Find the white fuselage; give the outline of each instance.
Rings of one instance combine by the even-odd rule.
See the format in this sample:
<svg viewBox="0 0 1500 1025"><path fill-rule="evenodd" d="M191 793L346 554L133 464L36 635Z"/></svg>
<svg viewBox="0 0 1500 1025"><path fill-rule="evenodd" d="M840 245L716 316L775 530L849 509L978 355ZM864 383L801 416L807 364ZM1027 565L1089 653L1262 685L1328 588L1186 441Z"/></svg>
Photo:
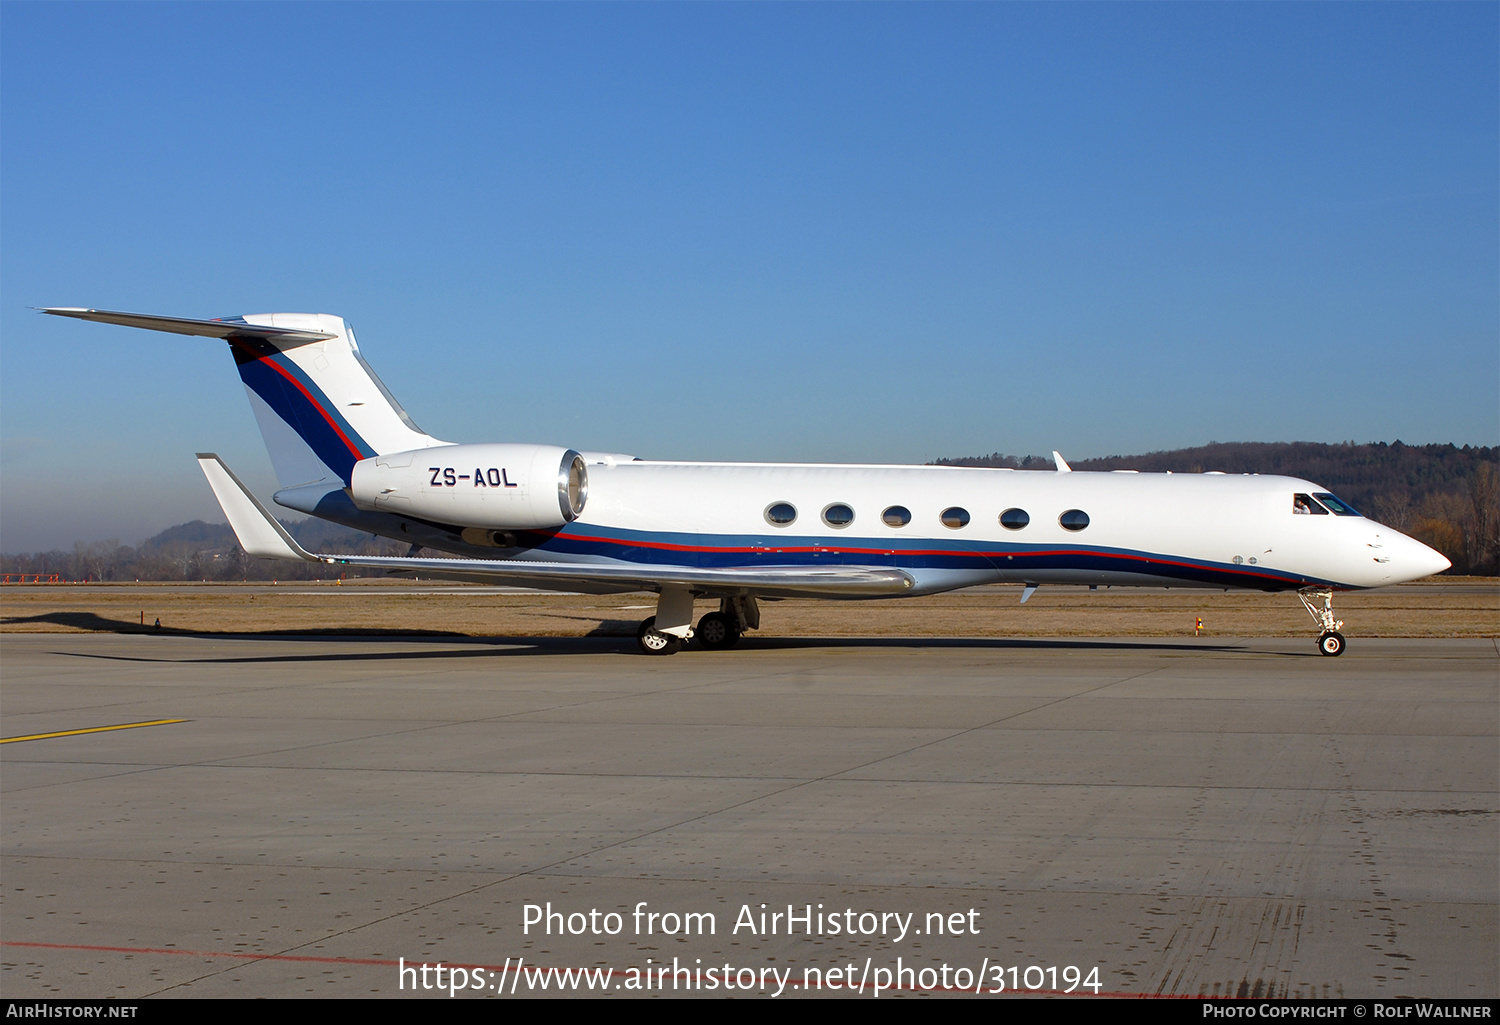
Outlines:
<svg viewBox="0 0 1500 1025"><path fill-rule="evenodd" d="M326 314L262 314L208 321L78 308L51 308L47 314L227 340L282 484L274 499L279 505L432 549L464 556L464 561L384 558L359 562L389 569L595 590L659 590L672 619L684 632L692 597L796 596L863 597L926 593L986 582L1154 585L1324 591L1381 586L1430 575L1450 565L1436 550L1355 513L1313 482L1280 476L1071 472L1058 456L1058 472L915 466L650 462L551 446L508 443L453 445L421 432L366 364L344 319ZM317 558L270 539L264 545L290 558ZM227 475L220 482L221 498L243 505ZM1324 634L1338 629L1327 612Z"/></svg>
<svg viewBox="0 0 1500 1025"><path fill-rule="evenodd" d="M1360 515L1295 514L1293 497L1324 492L1317 484L1295 478L1256 475L1052 472L921 466L633 462L589 465L589 496L582 514L535 550L532 558L594 558L688 562L706 566L835 565L843 563L902 567L916 578L915 594L986 582L1199 586L1281 590L1304 587L1366 588L1413 579L1444 569L1446 560L1426 546ZM1001 526L1000 515L1007 510L1024 510L1029 521L1018 530ZM1087 527L1069 531L1059 519L1072 509L1087 514ZM767 510L782 503L796 510L793 522L776 525ZM853 519L833 526L823 512L834 505L846 506ZM896 505L911 515L904 525L889 525L881 514ZM963 526L945 526L943 513L956 508L969 514Z"/></svg>

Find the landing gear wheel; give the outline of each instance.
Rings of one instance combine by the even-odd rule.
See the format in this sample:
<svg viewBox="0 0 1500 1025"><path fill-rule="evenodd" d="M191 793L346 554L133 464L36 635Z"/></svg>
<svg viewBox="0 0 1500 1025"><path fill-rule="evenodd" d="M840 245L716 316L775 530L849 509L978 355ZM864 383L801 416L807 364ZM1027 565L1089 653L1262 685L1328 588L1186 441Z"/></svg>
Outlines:
<svg viewBox="0 0 1500 1025"><path fill-rule="evenodd" d="M741 637L733 618L720 612L711 612L701 617L694 635L695 639L705 648L712 650L729 648L736 644Z"/></svg>
<svg viewBox="0 0 1500 1025"><path fill-rule="evenodd" d="M674 654L682 648L684 642L681 638L657 631L655 627L656 618L652 615L641 623L637 633L638 643L643 653L651 655L667 655Z"/></svg>
<svg viewBox="0 0 1500 1025"><path fill-rule="evenodd" d="M1338 632L1343 625L1342 621L1335 618L1332 608L1332 589L1310 587L1298 590L1298 595L1304 606L1322 631L1317 642L1320 653L1326 656L1337 656L1343 653L1346 644L1344 636Z"/></svg>

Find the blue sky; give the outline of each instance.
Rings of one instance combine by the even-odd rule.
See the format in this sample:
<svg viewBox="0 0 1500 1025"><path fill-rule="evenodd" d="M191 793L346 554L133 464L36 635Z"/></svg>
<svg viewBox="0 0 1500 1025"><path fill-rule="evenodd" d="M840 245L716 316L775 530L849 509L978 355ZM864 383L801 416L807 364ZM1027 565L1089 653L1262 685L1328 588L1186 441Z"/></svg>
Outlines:
<svg viewBox="0 0 1500 1025"><path fill-rule="evenodd" d="M73 305L198 317L277 311L335 312L355 324L363 352L425 430L453 441L537 441L665 458L908 461L995 451L1096 456L1233 440L1500 442L1500 36L1497 4L85 4L4 2L0 20L0 551L26 551L115 536L129 543L188 518L221 519L191 454L216 450L264 496L275 486L242 388L221 343L41 317L27 306Z"/></svg>

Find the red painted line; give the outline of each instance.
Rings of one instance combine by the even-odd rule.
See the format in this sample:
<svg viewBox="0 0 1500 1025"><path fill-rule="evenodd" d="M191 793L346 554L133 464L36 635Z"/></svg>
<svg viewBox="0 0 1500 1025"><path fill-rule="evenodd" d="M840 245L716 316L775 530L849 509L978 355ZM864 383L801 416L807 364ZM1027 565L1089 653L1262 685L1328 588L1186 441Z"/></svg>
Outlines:
<svg viewBox="0 0 1500 1025"><path fill-rule="evenodd" d="M1139 562L1149 565L1171 566L1283 582L1291 582L1287 576L1251 570L1206 566L1186 561L1153 556L1090 550L1038 550L1019 552L987 552L937 549L897 549L820 546L744 547L687 545L664 542L606 537L567 533L554 534L557 539L669 551L725 554L729 553L792 554L820 553L889 556L893 557L914 556L958 557L988 559L997 563L1009 556L1024 558L1079 555Z"/></svg>
<svg viewBox="0 0 1500 1025"><path fill-rule="evenodd" d="M958 556L981 558L993 558L989 552L841 547L821 545L761 547L739 546L713 546L687 545L665 542L604 537L567 533L553 535L560 540L569 540L671 551L714 553L757 553L766 555L784 553L798 554L810 553L852 554L888 556L923 555Z"/></svg>
<svg viewBox="0 0 1500 1025"><path fill-rule="evenodd" d="M363 959L241 952L201 951L176 948L155 948L11 941L0 941L0 946L72 951L113 952L132 954L158 954L251 960L269 960L339 964L355 964L385 966L397 966L399 961L379 959ZM455 965L466 968L483 966Z"/></svg>
<svg viewBox="0 0 1500 1025"><path fill-rule="evenodd" d="M259 362L266 364L300 391L317 412L321 415L358 461L367 457L345 434L327 411L309 391L271 356L261 356L237 339L231 342L240 346Z"/></svg>

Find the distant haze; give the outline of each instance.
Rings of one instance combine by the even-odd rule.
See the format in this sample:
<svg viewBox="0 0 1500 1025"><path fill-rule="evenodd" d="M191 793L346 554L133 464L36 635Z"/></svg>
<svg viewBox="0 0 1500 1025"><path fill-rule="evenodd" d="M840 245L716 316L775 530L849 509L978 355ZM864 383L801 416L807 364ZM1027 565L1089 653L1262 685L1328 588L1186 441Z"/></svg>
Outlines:
<svg viewBox="0 0 1500 1025"><path fill-rule="evenodd" d="M1368 516L1424 540L1451 560L1453 573L1500 573L1500 448L1444 445L1410 446L1398 441L1392 444L1218 443L1182 450L1069 461L1077 471L1205 472L1266 473L1303 478L1333 490ZM244 558L231 530L214 516L170 527L138 544L83 540L29 557L12 553L0 557L0 572L63 572L70 579L174 579L309 578L335 576L341 571L322 565L298 565ZM404 555L407 543L377 537L316 519L283 521L308 550L373 555ZM1050 471L1056 467L1051 457L996 454L941 459L942 464Z"/></svg>
<svg viewBox="0 0 1500 1025"><path fill-rule="evenodd" d="M73 305L199 317L278 311L332 312L353 322L364 354L424 429L451 441L533 441L661 458L921 462L956 453L1062 451L1070 458L1185 448L1220 438L1500 445L1500 4L40 4L8 3L0 53L0 549L20 552L115 536L130 543L182 520L220 518L191 456L215 450L263 497L275 486L232 362L221 343L38 316L28 306Z"/></svg>

